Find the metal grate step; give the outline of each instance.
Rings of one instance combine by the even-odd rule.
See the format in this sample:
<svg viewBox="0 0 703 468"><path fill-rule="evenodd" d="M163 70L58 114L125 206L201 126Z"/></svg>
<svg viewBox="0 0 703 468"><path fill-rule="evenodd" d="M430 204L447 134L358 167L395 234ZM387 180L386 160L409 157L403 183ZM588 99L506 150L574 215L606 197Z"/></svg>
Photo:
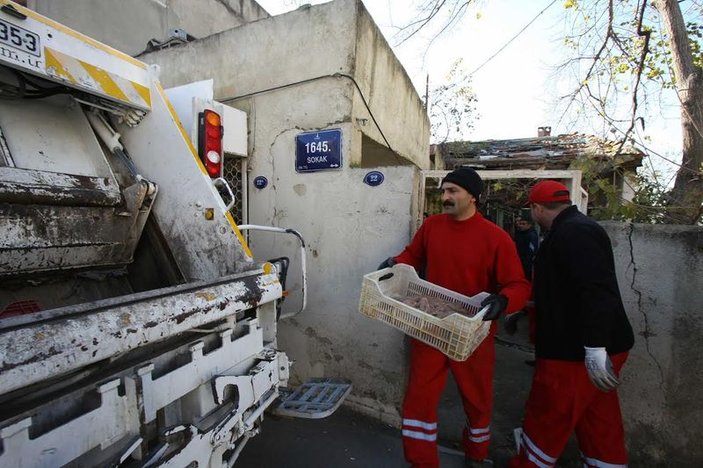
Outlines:
<svg viewBox="0 0 703 468"><path fill-rule="evenodd" d="M325 418L335 412L352 389L352 385L350 381L342 379L321 378L309 380L299 387L295 389L279 388L281 402L270 411L275 415L311 419Z"/></svg>

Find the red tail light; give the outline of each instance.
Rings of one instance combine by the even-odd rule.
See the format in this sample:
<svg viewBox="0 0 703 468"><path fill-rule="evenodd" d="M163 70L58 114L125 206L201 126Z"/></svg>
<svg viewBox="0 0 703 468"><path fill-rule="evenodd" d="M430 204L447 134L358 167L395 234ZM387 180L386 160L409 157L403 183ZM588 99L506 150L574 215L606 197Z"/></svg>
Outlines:
<svg viewBox="0 0 703 468"><path fill-rule="evenodd" d="M222 170L222 144L223 128L221 124L221 118L219 114L210 110L206 110L199 114L199 155L204 165L209 176L213 178L220 177Z"/></svg>

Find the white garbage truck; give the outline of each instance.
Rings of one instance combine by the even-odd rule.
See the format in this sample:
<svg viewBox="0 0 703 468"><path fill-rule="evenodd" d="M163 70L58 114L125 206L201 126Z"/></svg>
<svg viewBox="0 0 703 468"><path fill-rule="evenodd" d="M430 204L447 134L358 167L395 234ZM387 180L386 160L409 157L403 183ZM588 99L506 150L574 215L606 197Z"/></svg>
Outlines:
<svg viewBox="0 0 703 468"><path fill-rule="evenodd" d="M237 193L222 176L222 163L229 151L246 153L246 115L180 89L174 93L175 106L157 80L159 70L10 1L0 0L0 467L111 466L232 466L249 438L258 433L264 411L280 404L282 414L316 417L331 413L350 390L348 383L329 379L305 384L302 392L285 391L291 363L277 345L277 330L288 262L284 258L255 260L241 232L257 226L237 226L231 212ZM260 228L295 235L303 239L292 229Z"/></svg>

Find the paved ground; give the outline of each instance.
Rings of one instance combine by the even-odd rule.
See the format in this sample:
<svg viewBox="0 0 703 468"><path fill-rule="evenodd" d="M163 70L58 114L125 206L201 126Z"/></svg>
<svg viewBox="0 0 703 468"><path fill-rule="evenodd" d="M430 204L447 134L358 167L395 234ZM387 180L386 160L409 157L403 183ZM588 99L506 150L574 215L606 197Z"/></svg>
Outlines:
<svg viewBox="0 0 703 468"><path fill-rule="evenodd" d="M247 444L235 466L242 468L332 468L342 467L385 468L405 467L399 430L342 407L333 415L324 419L314 420L279 418L266 414L261 432ZM526 323L522 321L519 335L509 337L499 334L496 369L494 415L492 425L491 457L497 467L506 466L508 460L513 454L512 429L520 425L525 400L528 394L533 369L523 362L532 358L524 331ZM459 451L460 433L464 423L464 416L454 381L450 378L442 398L439 411L440 431L440 458L442 468L463 467L463 453ZM557 466L564 467L580 466L575 445L571 443Z"/></svg>

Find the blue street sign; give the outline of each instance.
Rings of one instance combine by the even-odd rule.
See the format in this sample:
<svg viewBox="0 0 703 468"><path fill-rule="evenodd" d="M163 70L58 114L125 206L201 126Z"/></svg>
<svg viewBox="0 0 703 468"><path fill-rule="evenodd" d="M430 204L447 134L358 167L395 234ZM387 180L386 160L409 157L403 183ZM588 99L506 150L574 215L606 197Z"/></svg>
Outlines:
<svg viewBox="0 0 703 468"><path fill-rule="evenodd" d="M378 171L370 171L364 176L363 182L373 187L377 186L382 184L384 180L384 176L382 172Z"/></svg>
<svg viewBox="0 0 703 468"><path fill-rule="evenodd" d="M254 178L253 182L254 186L258 189L262 189L266 187L268 183L268 181L266 177L262 176L258 176Z"/></svg>
<svg viewBox="0 0 703 468"><path fill-rule="evenodd" d="M296 172L311 172L325 170L340 169L342 166L341 131L340 129L301 133L296 136Z"/></svg>

